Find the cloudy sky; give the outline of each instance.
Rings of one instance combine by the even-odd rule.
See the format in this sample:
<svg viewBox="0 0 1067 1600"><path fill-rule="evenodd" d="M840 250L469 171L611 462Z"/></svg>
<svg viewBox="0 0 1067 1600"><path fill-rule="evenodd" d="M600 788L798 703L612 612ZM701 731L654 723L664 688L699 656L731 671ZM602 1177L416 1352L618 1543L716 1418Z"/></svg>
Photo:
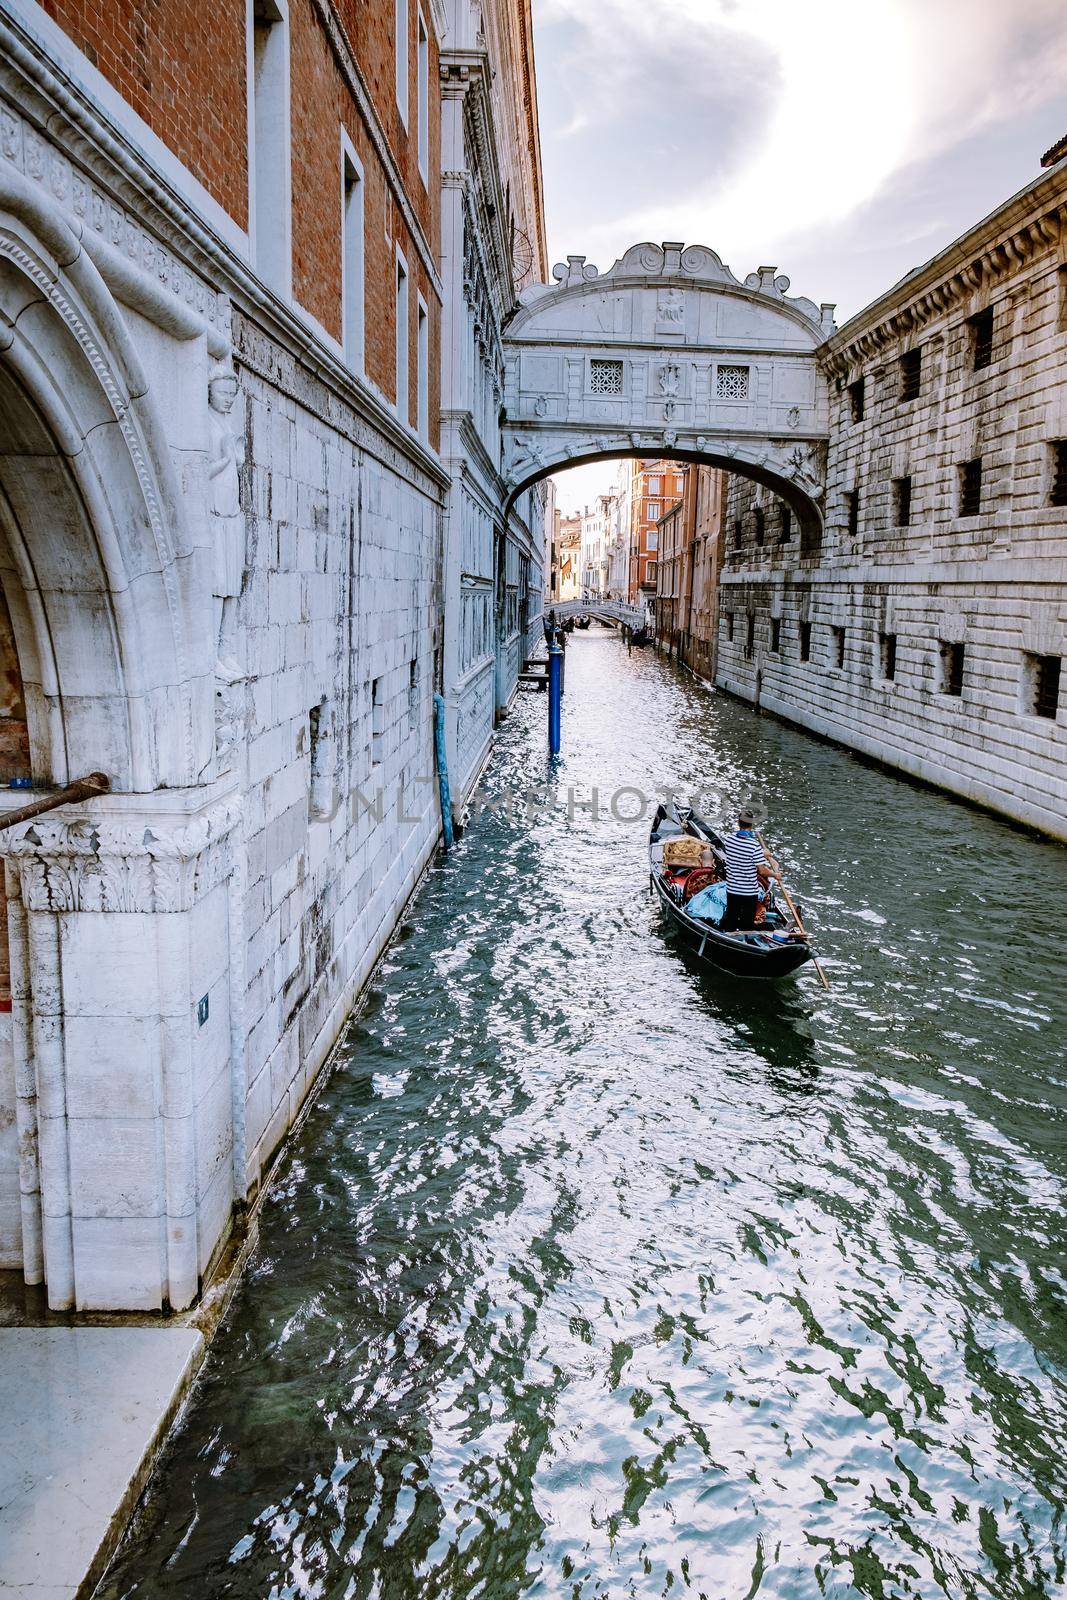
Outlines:
<svg viewBox="0 0 1067 1600"><path fill-rule="evenodd" d="M993 209L1036 174L1041 152L1067 131L1067 5L1064 0L668 0L533 0L549 246L552 262L582 252L603 270L632 242L670 238L711 245L741 279L759 264L773 264L790 276L794 292L837 303L840 323ZM559 478L563 501L591 493L613 472L591 466Z"/></svg>

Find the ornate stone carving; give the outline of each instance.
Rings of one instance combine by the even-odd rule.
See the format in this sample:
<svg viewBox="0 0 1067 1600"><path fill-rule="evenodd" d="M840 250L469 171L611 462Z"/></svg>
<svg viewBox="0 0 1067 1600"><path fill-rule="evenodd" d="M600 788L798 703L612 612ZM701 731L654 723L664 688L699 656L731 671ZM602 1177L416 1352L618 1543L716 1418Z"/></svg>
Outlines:
<svg viewBox="0 0 1067 1600"><path fill-rule="evenodd" d="M661 293L657 302L657 322L680 327L684 323L685 307L685 301L680 292L672 286Z"/></svg>
<svg viewBox="0 0 1067 1600"><path fill-rule="evenodd" d="M676 398L680 394L681 376L681 371L677 363L669 362L659 368L657 374L657 384L661 395L668 399Z"/></svg>
<svg viewBox="0 0 1067 1600"><path fill-rule="evenodd" d="M239 392L236 376L228 363L215 367L208 384L210 452L207 467L212 489L212 524L214 567L213 592L216 606L217 676L221 683L234 683L242 674L235 657L237 601L241 591L245 562L245 525L240 503L238 464L244 450L244 432L236 433L229 419Z"/></svg>
<svg viewBox="0 0 1067 1600"><path fill-rule="evenodd" d="M0 833L0 851L18 876L22 900L29 911L62 911L184 912L230 874L232 866L232 835L241 818L241 800L233 795L176 827L171 821L124 823L102 817L61 821L51 814L13 830L14 838Z"/></svg>

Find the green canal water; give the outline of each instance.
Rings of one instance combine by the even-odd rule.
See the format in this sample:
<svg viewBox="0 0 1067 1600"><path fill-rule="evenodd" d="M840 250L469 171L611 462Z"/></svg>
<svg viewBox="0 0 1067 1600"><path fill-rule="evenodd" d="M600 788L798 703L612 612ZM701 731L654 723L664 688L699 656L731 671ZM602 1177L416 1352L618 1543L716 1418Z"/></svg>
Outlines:
<svg viewBox="0 0 1067 1600"><path fill-rule="evenodd" d="M1063 1273L1067 994L1067 851L888 776L702 688L597 628L571 640L557 802L515 826L487 811L424 884L265 1207L260 1246L131 1535L102 1591L105 1596L344 1600L683 1597L723 1600L970 1596L1038 1600L1067 1593L1067 1322ZM824 952L832 989L824 995L811 972L772 990L701 975L671 943L646 884L647 823L614 820L606 803L620 785L758 802ZM516 706L486 785L497 796L545 778L543 696ZM598 788L601 815L566 805Z"/></svg>

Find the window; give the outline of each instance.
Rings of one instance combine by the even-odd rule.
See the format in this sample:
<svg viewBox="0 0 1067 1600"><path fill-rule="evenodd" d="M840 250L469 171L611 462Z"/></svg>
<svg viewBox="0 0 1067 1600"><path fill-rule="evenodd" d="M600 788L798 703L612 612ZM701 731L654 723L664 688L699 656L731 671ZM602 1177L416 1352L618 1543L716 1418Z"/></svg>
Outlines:
<svg viewBox="0 0 1067 1600"><path fill-rule="evenodd" d="M846 492L847 533L849 537L855 539L859 532L859 491L854 489Z"/></svg>
<svg viewBox="0 0 1067 1600"><path fill-rule="evenodd" d="M646 531L646 550L651 551L658 550L658 529L653 528Z"/></svg>
<svg viewBox="0 0 1067 1600"><path fill-rule="evenodd" d="M396 100L402 122L406 128L408 121L409 67L408 12L408 0L395 0L395 60Z"/></svg>
<svg viewBox="0 0 1067 1600"><path fill-rule="evenodd" d="M408 703L408 713L409 725L413 730L417 724L418 716L419 690L418 673L418 661L416 657L409 662Z"/></svg>
<svg viewBox="0 0 1067 1600"><path fill-rule="evenodd" d="M425 184L428 176L429 148L429 53L427 26L420 11L417 17L417 146L419 170Z"/></svg>
<svg viewBox="0 0 1067 1600"><path fill-rule="evenodd" d="M764 511L758 507L753 511L755 543L758 548L764 546L765 530L765 516Z"/></svg>
<svg viewBox="0 0 1067 1600"><path fill-rule="evenodd" d="M657 476L653 476L648 479L648 493L652 495L659 495L661 491L661 479Z"/></svg>
<svg viewBox="0 0 1067 1600"><path fill-rule="evenodd" d="M1058 714L1062 658L1056 655L1031 655L1028 659L1027 685L1028 689L1028 710L1035 716L1055 720Z"/></svg>
<svg viewBox="0 0 1067 1600"><path fill-rule="evenodd" d="M861 377L847 388L851 410L851 419L853 423L858 423L863 420L865 408L865 379Z"/></svg>
<svg viewBox="0 0 1067 1600"><path fill-rule="evenodd" d="M780 652L781 633L781 619L774 616L771 620L771 641L770 646L771 652L777 654Z"/></svg>
<svg viewBox="0 0 1067 1600"><path fill-rule="evenodd" d="M733 611L726 614L726 622L727 640L732 643L734 639L735 620Z"/></svg>
<svg viewBox="0 0 1067 1600"><path fill-rule="evenodd" d="M879 654L880 676L885 681L895 681L896 666L897 638L895 633L881 632L879 636Z"/></svg>
<svg viewBox="0 0 1067 1600"><path fill-rule="evenodd" d="M809 620L801 620L799 626L799 654L801 662L806 662L810 661L812 625Z"/></svg>
<svg viewBox="0 0 1067 1600"><path fill-rule="evenodd" d="M784 544L790 541L792 534L792 514L789 506L781 502L780 507L780 543Z"/></svg>
<svg viewBox="0 0 1067 1600"><path fill-rule="evenodd" d="M909 402L918 398L921 388L921 365L922 361L921 348L917 348L905 353L900 359L901 390L900 395L902 401Z"/></svg>
<svg viewBox="0 0 1067 1600"><path fill-rule="evenodd" d="M354 152L347 143L342 153L342 338L346 359L354 370L363 371L364 361L365 256L364 249L364 192L362 171Z"/></svg>
<svg viewBox="0 0 1067 1600"><path fill-rule="evenodd" d="M657 579L657 560L648 560L646 564L646 583L652 585L656 583Z"/></svg>
<svg viewBox="0 0 1067 1600"><path fill-rule="evenodd" d="M735 519L733 526L733 546L735 550L740 550L742 545L743 532L741 519Z"/></svg>
<svg viewBox="0 0 1067 1600"><path fill-rule="evenodd" d="M1050 488L1050 504L1054 506L1067 506L1067 440L1054 440L1052 444L1052 470Z"/></svg>
<svg viewBox="0 0 1067 1600"><path fill-rule="evenodd" d="M744 652L745 659L751 659L754 653L755 633L755 612L748 611L746 618L746 634Z"/></svg>
<svg viewBox="0 0 1067 1600"><path fill-rule="evenodd" d="M287 14L282 8L285 0L254 0L251 63L251 101L249 121L251 146L249 166L251 231L255 264L258 275L281 295L288 296L291 286L291 175L289 55Z"/></svg>
<svg viewBox="0 0 1067 1600"><path fill-rule="evenodd" d="M961 464L959 471L959 517L970 517L978 515L980 510L982 485L982 463L979 457Z"/></svg>
<svg viewBox="0 0 1067 1600"><path fill-rule="evenodd" d="M646 511L646 517L653 519L658 519L660 515L660 505L658 501L651 500L647 502Z"/></svg>
<svg viewBox="0 0 1067 1600"><path fill-rule="evenodd" d="M945 695L958 697L962 695L965 648L963 642L941 642L940 647L940 692Z"/></svg>
<svg viewBox="0 0 1067 1600"><path fill-rule="evenodd" d="M594 394L609 395L621 395L623 391L623 364L622 360L592 359L590 363L590 392Z"/></svg>
<svg viewBox="0 0 1067 1600"><path fill-rule="evenodd" d="M716 377L716 395L718 399L744 400L748 398L749 390L749 368L745 366L724 365L717 368Z"/></svg>
<svg viewBox="0 0 1067 1600"><path fill-rule="evenodd" d="M906 527L910 525L911 515L912 489L912 479L910 475L892 480L894 525L898 527Z"/></svg>
<svg viewBox="0 0 1067 1600"><path fill-rule="evenodd" d="M402 422L409 423L409 329L408 302L408 278L406 264L398 251L396 267L395 316L396 400L396 409Z"/></svg>
<svg viewBox="0 0 1067 1600"><path fill-rule="evenodd" d="M843 626L831 626L832 664L838 670L843 670L845 663L846 634Z"/></svg>
<svg viewBox="0 0 1067 1600"><path fill-rule="evenodd" d="M968 319L972 371L979 371L989 366L992 360L993 340L993 308L989 307L976 315Z"/></svg>
<svg viewBox="0 0 1067 1600"><path fill-rule="evenodd" d="M428 439L429 413L429 323L426 305L419 295L417 305L417 363L416 426L419 437L425 441Z"/></svg>
<svg viewBox="0 0 1067 1600"><path fill-rule="evenodd" d="M379 678L373 681L371 688L371 767L381 765L385 722L385 714L383 690L383 680Z"/></svg>

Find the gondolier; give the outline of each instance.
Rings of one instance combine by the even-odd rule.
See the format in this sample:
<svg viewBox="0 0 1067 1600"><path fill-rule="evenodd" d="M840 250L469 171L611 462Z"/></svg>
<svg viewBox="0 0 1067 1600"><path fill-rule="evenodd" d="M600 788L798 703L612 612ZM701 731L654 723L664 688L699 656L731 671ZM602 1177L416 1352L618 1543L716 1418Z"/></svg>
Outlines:
<svg viewBox="0 0 1067 1600"><path fill-rule="evenodd" d="M747 808L738 814L738 830L724 840L727 903L721 926L723 932L755 928L760 886L768 882L773 873L766 861L763 848L754 833L755 817Z"/></svg>

